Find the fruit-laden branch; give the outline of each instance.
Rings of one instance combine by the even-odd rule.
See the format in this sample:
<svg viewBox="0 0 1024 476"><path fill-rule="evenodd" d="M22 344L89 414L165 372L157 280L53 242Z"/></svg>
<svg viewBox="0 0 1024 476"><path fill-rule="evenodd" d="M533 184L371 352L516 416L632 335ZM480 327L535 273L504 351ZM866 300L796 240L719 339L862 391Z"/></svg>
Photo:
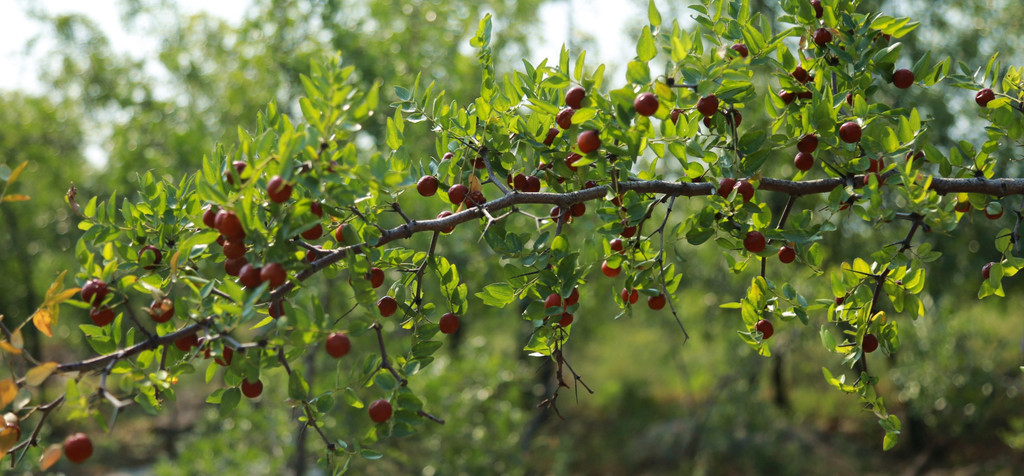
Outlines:
<svg viewBox="0 0 1024 476"><path fill-rule="evenodd" d="M444 232L460 224L488 216L489 213L522 204L549 204L567 208L576 203L599 199L612 191L610 184L568 193L510 193L500 198L443 218L419 221L407 219L407 223L391 229L383 230L380 238L374 243L362 243L330 251L312 263L310 267L297 274L294 279L272 291L270 301L280 300L300 282L346 257L349 252L360 253L366 247L379 247L396 240L409 238L416 233L425 231ZM1024 194L1024 179L991 179L977 178L961 179L933 178L929 188L941 194L958 193L979 193L998 197ZM847 183L851 183L858 188L863 185L865 175L856 175L849 178L832 178L803 181L792 181L762 177L758 190L784 193L795 196L827 193ZM693 183L648 180L620 182L616 184L619 192L633 191L645 194L663 194L669 196L701 196L716 193L712 183L701 182ZM879 178L884 178L895 175L896 171L889 171Z"/></svg>
<svg viewBox="0 0 1024 476"><path fill-rule="evenodd" d="M62 364L57 367L55 372L62 372L87 371L102 368L115 361L127 358L147 350L151 350L163 345L172 343L177 340L194 334L207 327L213 323L214 317L208 317L194 324L182 328L174 332L161 336L153 337L133 346L108 354L77 362Z"/></svg>

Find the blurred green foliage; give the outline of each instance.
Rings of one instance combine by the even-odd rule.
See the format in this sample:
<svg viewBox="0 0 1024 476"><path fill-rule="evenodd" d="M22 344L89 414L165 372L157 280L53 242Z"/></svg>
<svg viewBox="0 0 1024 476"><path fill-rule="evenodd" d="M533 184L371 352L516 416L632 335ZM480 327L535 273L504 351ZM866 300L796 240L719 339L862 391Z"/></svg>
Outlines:
<svg viewBox="0 0 1024 476"><path fill-rule="evenodd" d="M772 360L761 359L737 343L735 314L715 307L741 294L750 281L728 273L720 253L693 248L679 264L684 274L681 313L692 339L686 343L669 315L645 311L613 322L608 300L618 292L594 273L595 286L582 290L580 318L603 324L575 330L579 338L565 353L596 394L565 392L559 407L566 421L533 407L545 395L542 360L522 357L525 330L513 304L504 310L488 309L473 298L463 331L450 353L428 368L416 391L447 423L392 442L394 459L352 462L358 474L852 474L968 465L985 474L1024 468L1018 452L1024 440L1019 340L1024 334L1017 283L1007 283L1007 300L974 301L982 264L990 260L995 226L976 212L955 234L926 237L945 255L928 268L934 278L924 293L928 316L901 323L901 346L879 386L895 411L903 416L907 443L891 455L880 456L872 421L850 410L851 399L829 391L814 361L826 355L814 336L818 329L791 326L777 335ZM135 190L143 170L170 177L196 169L217 141L232 141L239 127L251 130L256 113L272 98L292 113L311 59L340 50L364 88L381 80L382 90L435 80L462 103L478 89L481 80L468 40L485 8L503 22L494 41L497 58L518 58L526 51L540 2L258 1L239 26L204 15L184 16L171 1L124 1L125 20L136 28L158 32L160 74L154 74L143 61L118 54L100 30L83 16L38 17L52 26L57 40L45 78L55 91L48 100L5 92L0 107L0 157L9 168L30 161L17 190L33 200L0 206L0 246L15 253L1 262L0 308L8 318L27 317L58 270L72 268L70 250L77 236L72 211L62 201L71 181L100 194ZM311 467L319 450L306 448L306 462L295 462L299 439L311 437L292 416L262 407L285 398L287 383L281 374L265 377L266 391L259 401L243 401L229 418L194 401L188 432L128 450L159 457L154 474L279 474L287 467ZM924 25L908 38L904 52L914 59L930 48L934 59L961 58L973 66L990 51L1019 52L1021 4L1012 2L961 5L959 2L883 2L877 9L922 20ZM462 229L440 247L460 268L472 296L499 273L475 235ZM901 239L905 230L872 229L851 221L842 235L823 242L828 267L861 255L859 250ZM920 109L933 115L937 141L972 128L969 94L955 101L926 93L915 96ZM86 132L100 135L109 157L104 170L90 172L82 157ZM368 145L383 139L388 97L365 132ZM424 130L406 131L406 143L437 155ZM802 295L829 297L828 283L805 279ZM321 355L306 363L311 376L340 364ZM130 424L130 413L113 431L129 442L133 432L153 431ZM402 207L425 216L429 207L406 198ZM114 459L121 451L109 444L102 453ZM327 428L354 424L340 419L326 422ZM77 323L85 317L68 312L66 320ZM344 312L342 298L331 309Z"/></svg>

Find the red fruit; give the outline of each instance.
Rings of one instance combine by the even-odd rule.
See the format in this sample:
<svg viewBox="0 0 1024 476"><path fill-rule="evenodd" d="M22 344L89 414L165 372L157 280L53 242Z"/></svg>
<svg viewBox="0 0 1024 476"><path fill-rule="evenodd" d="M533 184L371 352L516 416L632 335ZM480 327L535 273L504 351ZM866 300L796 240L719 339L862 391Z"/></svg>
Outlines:
<svg viewBox="0 0 1024 476"><path fill-rule="evenodd" d="M579 299L579 293L577 288L574 288L572 292L569 297L565 299L565 306L569 306L573 305L577 303Z"/></svg>
<svg viewBox="0 0 1024 476"><path fill-rule="evenodd" d="M774 331L773 326L770 321L763 319L758 321L755 325L755 330L762 333L762 340L767 340L773 335Z"/></svg>
<svg viewBox="0 0 1024 476"><path fill-rule="evenodd" d="M847 93L846 97L845 98L847 103L851 106L853 106L854 102L854 98L852 94L853 93Z"/></svg>
<svg viewBox="0 0 1024 476"><path fill-rule="evenodd" d="M747 48L744 44L740 43L736 43L729 48L739 53L742 58L747 58L749 53Z"/></svg>
<svg viewBox="0 0 1024 476"><path fill-rule="evenodd" d="M283 178L279 176L274 176L269 180L266 191L269 197L274 203L284 203L290 198L292 191L292 187L284 182Z"/></svg>
<svg viewBox="0 0 1024 476"><path fill-rule="evenodd" d="M225 241L222 247L222 252L227 259L236 259L244 256L246 251L244 241Z"/></svg>
<svg viewBox="0 0 1024 476"><path fill-rule="evenodd" d="M984 88L976 93L975 100L978 105L982 107L986 107L989 102L995 99L995 94L993 90L989 88Z"/></svg>
<svg viewBox="0 0 1024 476"><path fill-rule="evenodd" d="M191 350L191 348L199 346L199 339L197 335L193 333L175 340L174 344L177 348L183 352L187 352Z"/></svg>
<svg viewBox="0 0 1024 476"><path fill-rule="evenodd" d="M275 319L279 318L285 314L282 301L272 301L268 309L268 313L271 317Z"/></svg>
<svg viewBox="0 0 1024 476"><path fill-rule="evenodd" d="M809 75L805 69L801 66L797 66L792 73L792 75L798 82L802 83L806 83L809 79Z"/></svg>
<svg viewBox="0 0 1024 476"><path fill-rule="evenodd" d="M377 305L379 312L382 317L388 317L392 315L397 311L398 307L398 303L393 297L389 296L384 296L377 301Z"/></svg>
<svg viewBox="0 0 1024 476"><path fill-rule="evenodd" d="M624 228L625 229L621 232L621 236L628 238L632 237L636 234L637 228L636 226L628 226Z"/></svg>
<svg viewBox="0 0 1024 476"><path fill-rule="evenodd" d="M796 96L793 92L788 91L784 90L780 90L777 94L783 100L786 105L791 104L795 100Z"/></svg>
<svg viewBox="0 0 1024 476"><path fill-rule="evenodd" d="M531 175L526 177L527 179L527 188L523 191L528 192L535 193L540 191L541 184L540 183L540 179L535 176Z"/></svg>
<svg viewBox="0 0 1024 476"><path fill-rule="evenodd" d="M486 203L486 199L481 191L475 190L468 193L466 200L466 204L481 205Z"/></svg>
<svg viewBox="0 0 1024 476"><path fill-rule="evenodd" d="M806 134L800 138L797 144L798 151L809 154L814 152L818 145L818 137L813 134Z"/></svg>
<svg viewBox="0 0 1024 476"><path fill-rule="evenodd" d="M810 2L815 11L816 18L821 19L823 16L823 9L821 5L821 1L819 0L811 0Z"/></svg>
<svg viewBox="0 0 1024 476"><path fill-rule="evenodd" d="M584 184L582 188L583 189L587 189L592 188L597 186L597 182L593 180L587 180Z"/></svg>
<svg viewBox="0 0 1024 476"><path fill-rule="evenodd" d="M383 284L385 279L385 274L381 268L377 267L372 267L366 275L365 277L370 281L373 288L377 288Z"/></svg>
<svg viewBox="0 0 1024 476"><path fill-rule="evenodd" d="M462 184L455 184L450 187L447 193L449 199L453 205L458 205L463 203L467 197L469 190L467 186Z"/></svg>
<svg viewBox="0 0 1024 476"><path fill-rule="evenodd" d="M439 183L438 179L435 177L430 175L426 175L420 178L416 186L417 190L421 196L426 197L432 196L436 193Z"/></svg>
<svg viewBox="0 0 1024 476"><path fill-rule="evenodd" d="M814 32L813 36L813 40L818 46L823 47L827 44L831 42L833 38L830 30L826 28L819 28Z"/></svg>
<svg viewBox="0 0 1024 476"><path fill-rule="evenodd" d="M577 171L577 167L574 166L575 162L583 157L580 154L572 153L566 157L565 162L566 166L573 172Z"/></svg>
<svg viewBox="0 0 1024 476"><path fill-rule="evenodd" d="M527 187L527 177L520 173L514 176L513 181L513 188L518 191L525 191Z"/></svg>
<svg viewBox="0 0 1024 476"><path fill-rule="evenodd" d="M278 263L272 262L265 265L260 272L260 277L262 281L266 281L270 283L270 288L276 288L284 284L287 280L287 273L283 267L283 266Z"/></svg>
<svg viewBox="0 0 1024 476"><path fill-rule="evenodd" d="M83 301L91 303L95 307L99 306L109 293L109 290L106 283L98 278L94 278L86 282L81 289L81 297Z"/></svg>
<svg viewBox="0 0 1024 476"><path fill-rule="evenodd" d="M649 308L653 310L659 310L665 307L667 301L665 296L661 294L660 295L648 297L648 300L647 300Z"/></svg>
<svg viewBox="0 0 1024 476"><path fill-rule="evenodd" d="M340 244L345 242L344 234L344 230L347 224L343 223L337 227L334 233L335 241Z"/></svg>
<svg viewBox="0 0 1024 476"><path fill-rule="evenodd" d="M645 92L636 96L634 103L634 108L638 114L649 117L655 114L659 107L658 99L653 93Z"/></svg>
<svg viewBox="0 0 1024 476"><path fill-rule="evenodd" d="M719 106L719 102L717 98L714 94L710 94L710 95L700 98L697 103L696 108L703 116L713 116L717 111Z"/></svg>
<svg viewBox="0 0 1024 476"><path fill-rule="evenodd" d="M863 339L862 344L862 348L865 353L871 353L878 349L879 343L877 337L873 334L867 334Z"/></svg>
<svg viewBox="0 0 1024 476"><path fill-rule="evenodd" d="M325 346L327 352L331 357L340 358L348 354L351 348L351 341L345 333L337 332L329 335L326 341Z"/></svg>
<svg viewBox="0 0 1024 476"><path fill-rule="evenodd" d="M232 360L234 351L233 348L224 346L221 357L215 358L215 362L219 365L226 367L231 365Z"/></svg>
<svg viewBox="0 0 1024 476"><path fill-rule="evenodd" d="M140 264L146 263L142 268L149 270L155 269L162 261L162 252L154 246L150 245L147 245L139 249L137 256ZM148 253L151 257L144 259L143 255Z"/></svg>
<svg viewBox="0 0 1024 476"><path fill-rule="evenodd" d="M246 264L239 270L239 282L244 286L250 288L256 288L262 283L261 272L261 268L254 266L251 264Z"/></svg>
<svg viewBox="0 0 1024 476"><path fill-rule="evenodd" d="M794 166L798 169L805 172L813 168L814 160L812 154L803 152L799 152L794 159Z"/></svg>
<svg viewBox="0 0 1024 476"><path fill-rule="evenodd" d="M217 214L215 220L216 227L225 238L239 240L245 236L245 233L237 216L234 212L222 209Z"/></svg>
<svg viewBox="0 0 1024 476"><path fill-rule="evenodd" d="M727 122L732 122L735 127L739 127L742 122L742 115L739 111L734 109L729 109L725 115Z"/></svg>
<svg viewBox="0 0 1024 476"><path fill-rule="evenodd" d="M618 276L621 271L621 268L613 268L608 265L607 260L601 264L601 269L604 274L609 277L614 277Z"/></svg>
<svg viewBox="0 0 1024 476"><path fill-rule="evenodd" d="M736 184L736 180L731 178L723 178L718 187L717 194L723 197L723 198L727 198L732 191Z"/></svg>
<svg viewBox="0 0 1024 476"><path fill-rule="evenodd" d="M216 218L217 212L213 210L213 205L207 207L202 216L202 220L205 225L210 228L216 228Z"/></svg>
<svg viewBox="0 0 1024 476"><path fill-rule="evenodd" d="M574 109L579 109L584 98L586 94L586 90L579 86L571 88L566 92L565 99L565 104L570 107Z"/></svg>
<svg viewBox="0 0 1024 476"><path fill-rule="evenodd" d="M316 225L309 229L302 232L301 235L304 239L309 240L316 240L320 238L323 234L323 228L321 224L317 223Z"/></svg>
<svg viewBox="0 0 1024 476"><path fill-rule="evenodd" d="M811 99L813 96L813 92L808 90L804 90L806 91L801 91L796 93L797 98L800 99Z"/></svg>
<svg viewBox="0 0 1024 476"><path fill-rule="evenodd" d="M81 463L88 459L93 454L93 447L89 438L85 433L76 433L67 437L64 442L64 454L69 460L75 463Z"/></svg>
<svg viewBox="0 0 1024 476"><path fill-rule="evenodd" d="M842 305L845 300L845 296L839 296L834 298L834 301L836 305Z"/></svg>
<svg viewBox="0 0 1024 476"><path fill-rule="evenodd" d="M559 112L556 116L556 124L562 129L569 129L572 124L572 117L574 113L574 109L570 107L566 107Z"/></svg>
<svg viewBox="0 0 1024 476"><path fill-rule="evenodd" d="M907 69L899 69L893 72L892 80L893 84L898 88L903 89L909 88L914 82L914 76L913 72Z"/></svg>
<svg viewBox="0 0 1024 476"><path fill-rule="evenodd" d="M764 236L759 231L749 231L744 239L744 247L749 251L753 253L761 252L766 247L766 241Z"/></svg>
<svg viewBox="0 0 1024 476"><path fill-rule="evenodd" d="M558 129L554 128L550 128L543 142L547 146L551 146L553 143L558 133Z"/></svg>
<svg viewBox="0 0 1024 476"><path fill-rule="evenodd" d="M579 217L585 214L586 210L585 204L581 202L582 203L577 203L572 205L570 209L570 214L574 217Z"/></svg>
<svg viewBox="0 0 1024 476"><path fill-rule="evenodd" d="M856 143L862 138L862 130L860 125L855 122L849 121L846 122L840 127L839 132L840 139L848 143Z"/></svg>
<svg viewBox="0 0 1024 476"><path fill-rule="evenodd" d="M372 421L376 423L382 423L390 419L392 412L392 405L386 400L381 399L373 402L369 405L368 410L369 415Z"/></svg>
<svg viewBox="0 0 1024 476"><path fill-rule="evenodd" d="M563 313L559 322L559 327L567 327L573 323L575 317L570 313L566 312Z"/></svg>
<svg viewBox="0 0 1024 476"><path fill-rule="evenodd" d="M263 388L263 383L258 379L254 382L250 382L248 379L244 379L241 385L241 390L244 396L251 399L255 398L261 395Z"/></svg>
<svg viewBox="0 0 1024 476"><path fill-rule="evenodd" d="M553 307L561 306L562 299L560 295L556 293L550 293L546 298L544 302L545 309Z"/></svg>
<svg viewBox="0 0 1024 476"><path fill-rule="evenodd" d="M616 238L610 241L609 245L611 250L617 252L622 253L624 248L623 243L621 239Z"/></svg>
<svg viewBox="0 0 1024 476"><path fill-rule="evenodd" d="M440 331L444 334L453 334L458 330L460 323L458 315L451 313L447 313L441 316L439 321L439 325Z"/></svg>
<svg viewBox="0 0 1024 476"><path fill-rule="evenodd" d="M676 124L680 115L683 111L682 109L676 108L670 112L670 119L674 125L675 124Z"/></svg>
<svg viewBox="0 0 1024 476"><path fill-rule="evenodd" d="M880 171L880 170L884 168L884 161L880 159L876 159L870 158L869 161L869 166L866 172L869 173L876 173Z"/></svg>
<svg viewBox="0 0 1024 476"><path fill-rule="evenodd" d="M995 265L995 262L990 262L985 265L984 265L982 269L982 273L983 279L988 280L990 276L990 271L993 265Z"/></svg>
<svg viewBox="0 0 1024 476"><path fill-rule="evenodd" d="M567 219L567 214L560 207L556 206L551 208L550 215L552 219L560 221L564 223Z"/></svg>
<svg viewBox="0 0 1024 476"><path fill-rule="evenodd" d="M244 256L236 259L227 259L224 263L225 273L230 276L238 277L243 267L248 264L247 260Z"/></svg>
<svg viewBox="0 0 1024 476"><path fill-rule="evenodd" d="M485 161L484 163L483 157L478 157L473 160L473 167L476 169L484 169L486 166Z"/></svg>
<svg viewBox="0 0 1024 476"><path fill-rule="evenodd" d="M311 213L312 213L318 217L323 217L323 213L322 204L319 202L311 202L310 207Z"/></svg>
<svg viewBox="0 0 1024 476"><path fill-rule="evenodd" d="M442 160L450 160L454 158L454 154L451 152L447 152L442 156Z"/></svg>
<svg viewBox="0 0 1024 476"><path fill-rule="evenodd" d="M985 208L984 212L987 218L994 220L1001 218L1003 215L1003 210L1001 206L999 207L997 212L989 212L990 205ZM991 208L996 208L995 206Z"/></svg>
<svg viewBox="0 0 1024 476"><path fill-rule="evenodd" d="M601 143L597 130L588 130L583 132L578 136L577 145L582 153L589 153L595 151L600 147Z"/></svg>
<svg viewBox="0 0 1024 476"><path fill-rule="evenodd" d="M735 187L737 191L738 195L742 196L744 202L749 202L752 198L755 191L751 183L745 180L741 180L737 182Z"/></svg>
<svg viewBox="0 0 1024 476"><path fill-rule="evenodd" d="M796 254L795 249L787 245L780 248L778 252L778 256L779 260L783 263L790 263L795 260Z"/></svg>
<svg viewBox="0 0 1024 476"><path fill-rule="evenodd" d="M438 219L446 218L447 217L453 215L453 213L449 211L441 211L437 216ZM455 229L454 225L450 227L443 230L442 229L442 233L450 233Z"/></svg>
<svg viewBox="0 0 1024 476"><path fill-rule="evenodd" d="M167 298L163 298L165 299L152 301L149 311L151 318L158 323L163 323L172 319L174 315L174 305L172 300Z"/></svg>
<svg viewBox="0 0 1024 476"><path fill-rule="evenodd" d="M235 161L231 163L240 178L247 165L247 163L243 161ZM234 179L230 172L230 169L229 171L225 171L224 176L230 185L234 185Z"/></svg>
<svg viewBox="0 0 1024 476"><path fill-rule="evenodd" d="M90 318L95 325L101 327L110 324L115 318L115 313L111 308L105 306L101 307L95 307L90 310Z"/></svg>
<svg viewBox="0 0 1024 476"><path fill-rule="evenodd" d="M624 303L634 304L638 301L639 295L637 289L628 290L624 288L620 293L620 297Z"/></svg>

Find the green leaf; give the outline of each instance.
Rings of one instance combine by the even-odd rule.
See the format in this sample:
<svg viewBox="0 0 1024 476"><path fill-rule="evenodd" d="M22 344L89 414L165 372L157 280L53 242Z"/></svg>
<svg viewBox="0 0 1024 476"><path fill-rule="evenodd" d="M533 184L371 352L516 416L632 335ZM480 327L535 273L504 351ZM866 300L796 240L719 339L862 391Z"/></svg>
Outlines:
<svg viewBox="0 0 1024 476"><path fill-rule="evenodd" d="M290 399L302 401L307 398L309 391L309 386L298 370L293 368L293 371L289 374L288 393Z"/></svg>
<svg viewBox="0 0 1024 476"><path fill-rule="evenodd" d="M515 289L508 283L503 282L488 285L484 287L483 291L475 294L485 305L499 308L503 308L514 300L515 294Z"/></svg>
<svg viewBox="0 0 1024 476"><path fill-rule="evenodd" d="M241 393L239 389L233 386L232 388L226 389L221 396L219 408L219 412L221 416L226 416L236 408L241 398Z"/></svg>
<svg viewBox="0 0 1024 476"><path fill-rule="evenodd" d="M648 17L650 25L656 27L661 25L662 18L654 2L654 0L650 0L648 10Z"/></svg>
<svg viewBox="0 0 1024 476"><path fill-rule="evenodd" d="M637 43L636 52L640 61L647 62L654 58L658 54L653 35L649 26L644 26Z"/></svg>

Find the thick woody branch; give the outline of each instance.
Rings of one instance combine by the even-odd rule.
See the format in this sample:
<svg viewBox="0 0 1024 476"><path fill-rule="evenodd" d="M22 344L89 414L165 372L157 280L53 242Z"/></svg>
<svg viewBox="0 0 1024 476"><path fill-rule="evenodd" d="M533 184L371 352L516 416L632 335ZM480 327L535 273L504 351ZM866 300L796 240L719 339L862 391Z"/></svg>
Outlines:
<svg viewBox="0 0 1024 476"><path fill-rule="evenodd" d="M177 340L196 333L210 325L213 320L212 316L201 321L165 335L151 338L140 343L113 353L99 356L83 361L63 364L57 367L56 372L88 371L106 367L112 363L138 354L144 351L154 349L162 345L172 343Z"/></svg>
<svg viewBox="0 0 1024 476"><path fill-rule="evenodd" d="M395 240L411 238L416 233L429 231L440 232L463 223L486 217L488 213L524 204L541 204L556 205L567 209L573 204L602 198L613 191L611 184L567 193L510 193L502 197L444 218L419 221L413 220L391 229L382 230L382 236L374 243L363 243L334 250L313 262L311 266L297 274L295 279L272 291L270 300L279 300L300 282L314 275L323 269L343 259L350 253L361 253L364 249L382 246ZM1000 197L1008 195L1024 195L1024 179L988 179L980 178L958 179L933 178L930 188L941 194L965 192L978 193ZM824 194L847 183L862 184L864 175L857 175L850 178L832 178L803 181L792 181L762 177L758 190L785 193L792 196ZM650 180L617 182L615 186L619 193L633 191L642 194L662 194L668 196L685 196L689 197L711 195L716 190L711 183L692 183ZM896 171L889 171L884 177L894 175Z"/></svg>

